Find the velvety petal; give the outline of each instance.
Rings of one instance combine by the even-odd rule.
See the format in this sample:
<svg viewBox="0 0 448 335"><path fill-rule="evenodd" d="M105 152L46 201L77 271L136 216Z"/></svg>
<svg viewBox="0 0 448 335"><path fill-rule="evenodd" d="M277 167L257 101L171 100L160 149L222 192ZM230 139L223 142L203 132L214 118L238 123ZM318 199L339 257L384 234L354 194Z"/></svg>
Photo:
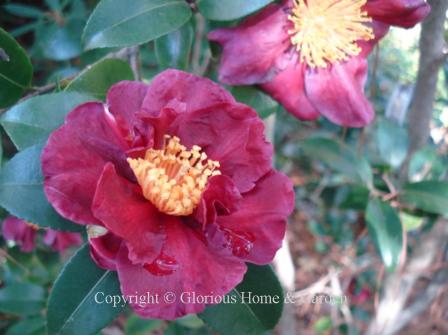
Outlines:
<svg viewBox="0 0 448 335"><path fill-rule="evenodd" d="M368 0L368 1L364 8L367 12L369 16L378 21L391 25L408 28L412 27L423 20L430 12L430 7L425 0Z"/></svg>
<svg viewBox="0 0 448 335"><path fill-rule="evenodd" d="M63 216L68 219L81 224L99 224L92 214L90 209L97 182L105 164L111 161L125 174L132 173L126 161L124 150L127 149L127 145L116 126L116 121L111 114L107 112L102 103L93 102L81 105L68 114L63 126L51 134L42 154L42 167L44 178L44 188L47 198L56 210Z"/></svg>
<svg viewBox="0 0 448 335"><path fill-rule="evenodd" d="M54 251L62 252L68 248L72 246L77 246L82 244L82 236L78 233L64 232L60 232L50 229L48 229L44 236L43 241L46 245L50 246Z"/></svg>
<svg viewBox="0 0 448 335"><path fill-rule="evenodd" d="M148 140L145 137L146 129L142 129L141 123L137 116L137 115L141 108L149 87L148 85L141 82L133 81L121 81L110 88L107 94L107 105L109 106L109 110L115 117L117 125L121 131L124 138L128 140L132 146L145 145Z"/></svg>
<svg viewBox="0 0 448 335"><path fill-rule="evenodd" d="M357 43L361 48L361 53L357 56L362 57L367 57L379 41L386 35L389 30L389 25L383 23L375 20L374 20L368 25L373 29L374 37L372 40L365 41L363 40L357 42Z"/></svg>
<svg viewBox="0 0 448 335"><path fill-rule="evenodd" d="M13 241L20 246L21 251L26 252L31 252L35 247L35 240L37 229L36 229L25 221L13 216L9 216L3 221L2 228L2 234L5 240L9 240Z"/></svg>
<svg viewBox="0 0 448 335"><path fill-rule="evenodd" d="M104 168L103 172L99 180L92 206L92 210L96 218L102 222L106 228L119 237L124 239L129 248L129 257L135 263L141 263L152 262L159 254L165 237L164 226L164 222L167 216L157 210L150 201L145 199L141 193L140 185L132 183L128 180L118 175L113 164L109 163Z"/></svg>
<svg viewBox="0 0 448 335"><path fill-rule="evenodd" d="M186 72L171 69L163 72L158 75L152 80L142 106L142 110L144 114L155 115L159 115L161 110L166 107L173 109L180 110L187 113L198 109L207 108L216 104L225 102L232 103L235 101L231 94L223 88L209 79L200 77Z"/></svg>
<svg viewBox="0 0 448 335"><path fill-rule="evenodd" d="M227 84L234 85L248 85L266 82L272 79L276 71L277 60L291 45L288 31L291 25L285 7L277 4L271 4L263 9L260 13L243 21L238 27L218 29L213 31L208 34L209 39L222 45L223 50L219 72L219 80Z"/></svg>
<svg viewBox="0 0 448 335"><path fill-rule="evenodd" d="M218 215L228 215L237 210L239 202L242 197L239 191L229 177L222 175L211 177L206 188L202 193L200 202L193 215L198 222L202 223L202 227L215 222Z"/></svg>
<svg viewBox="0 0 448 335"><path fill-rule="evenodd" d="M143 296L160 296L157 304L139 304L134 300L130 304L136 313L145 318L152 318L170 320L192 313L199 313L205 308L205 304L187 300L193 293L197 295L219 297L227 293L242 281L246 268L245 263L237 259L220 257L212 253L198 233L186 225L179 218L171 217L171 221L165 222L167 238L164 245L163 252L154 263L143 265L133 264L128 259L128 253L125 246L120 251L117 263L117 268L121 286L121 290L124 295ZM174 294L176 300L171 303L164 302L164 295L168 292Z"/></svg>
<svg viewBox="0 0 448 335"><path fill-rule="evenodd" d="M306 93L312 104L317 108L320 113L326 117L332 122L341 126L350 127L362 127L371 122L374 116L374 111L370 103L364 94L364 88L367 76L367 60L362 57L354 57L343 63L335 64L327 69L307 70L305 74L305 87Z"/></svg>
<svg viewBox="0 0 448 335"><path fill-rule="evenodd" d="M287 218L294 208L294 194L292 185L289 179L281 173L272 170L257 183L254 189L244 195L237 211L227 216L218 216L216 226L209 226L207 231L210 244L219 250L224 247L223 252L240 258L245 261L257 264L266 264L272 261L276 252L281 246L285 233Z"/></svg>
<svg viewBox="0 0 448 335"><path fill-rule="evenodd" d="M168 134L177 135L185 146L190 147L197 145L201 146L207 155L212 159L220 162L220 170L222 174L230 177L241 192L245 192L252 188L255 182L271 168L272 146L265 140L263 123L252 108L241 104L222 104L188 113L182 113L173 121L168 130Z"/></svg>
<svg viewBox="0 0 448 335"><path fill-rule="evenodd" d="M301 120L314 120L318 118L319 114L315 107L310 102L305 93L304 86L304 78L305 64L298 62L298 58L295 54L294 56L287 56L289 59L288 64L284 70L280 72L270 81L260 85L263 90L284 106L286 110Z"/></svg>
<svg viewBox="0 0 448 335"><path fill-rule="evenodd" d="M116 236L110 232L108 232L101 236L93 238L89 238L90 252L92 257L95 261L99 267L110 270L116 271L116 259L122 243L124 240Z"/></svg>

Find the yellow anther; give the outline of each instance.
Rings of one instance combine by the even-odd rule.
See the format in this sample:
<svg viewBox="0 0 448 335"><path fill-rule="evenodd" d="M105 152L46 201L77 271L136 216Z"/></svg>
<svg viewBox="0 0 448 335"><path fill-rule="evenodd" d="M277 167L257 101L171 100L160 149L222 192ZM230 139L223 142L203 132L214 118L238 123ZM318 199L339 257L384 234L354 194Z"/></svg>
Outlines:
<svg viewBox="0 0 448 335"><path fill-rule="evenodd" d="M373 29L366 24L373 21L362 8L368 0L293 0L294 6L291 13L287 18L294 24L294 28L289 31L292 43L300 54L300 61L304 62L311 68L321 67L325 68L329 65L344 61L353 56L357 56L362 50L356 42L362 40L366 41L374 38Z"/></svg>
<svg viewBox="0 0 448 335"><path fill-rule="evenodd" d="M206 154L202 152L202 148L197 145L193 146L191 150L187 150L185 146L181 145L179 138L165 135L164 140L164 147L160 150L148 149L144 158L133 159L128 158L128 162L136 177L145 198L152 202L159 210L170 215L182 216L191 214L199 203L201 195L205 188L210 177L220 174L219 167L219 162L208 159Z"/></svg>

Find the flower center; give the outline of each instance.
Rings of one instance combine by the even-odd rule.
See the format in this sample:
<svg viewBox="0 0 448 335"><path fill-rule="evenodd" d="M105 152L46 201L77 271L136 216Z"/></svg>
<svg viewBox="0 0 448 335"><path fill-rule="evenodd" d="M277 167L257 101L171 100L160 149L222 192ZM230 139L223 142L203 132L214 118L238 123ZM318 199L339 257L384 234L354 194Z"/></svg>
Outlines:
<svg viewBox="0 0 448 335"><path fill-rule="evenodd" d="M207 155L203 152L201 147L194 145L191 150L187 150L185 146L181 145L179 138L165 135L163 149L159 150L151 149L147 150L144 158L133 159L129 158L127 160L131 167L143 192L144 197L150 201L161 211L168 214L177 216L190 215L199 203L201 195L207 184L208 179L212 176L221 174L218 169L220 165L219 162L207 159Z"/></svg>
<svg viewBox="0 0 448 335"><path fill-rule="evenodd" d="M356 56L361 52L361 48L355 43L359 40L370 40L374 38L374 34L372 29L365 24L373 20L361 8L365 5L368 0L294 0L294 6L291 13L287 18L294 23L294 28L289 31L292 43L300 54L300 61L305 62L312 68L319 67L325 68L330 64L347 60L351 56Z"/></svg>

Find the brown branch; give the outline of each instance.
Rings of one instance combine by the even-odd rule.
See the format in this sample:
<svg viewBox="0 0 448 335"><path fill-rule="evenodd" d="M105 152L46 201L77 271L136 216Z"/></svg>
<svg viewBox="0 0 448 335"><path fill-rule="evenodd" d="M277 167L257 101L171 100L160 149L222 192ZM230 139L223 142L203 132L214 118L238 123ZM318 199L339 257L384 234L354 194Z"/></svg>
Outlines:
<svg viewBox="0 0 448 335"><path fill-rule="evenodd" d="M422 23L422 27L419 46L420 52L419 68L416 83L408 117L408 130L410 141L410 145L407 157L401 171L401 180L405 181L407 176L409 161L413 154L427 144L430 134L430 124L433 112L433 106L436 93L436 89L439 70L447 55L444 37L444 26L448 4L448 0L427 0L431 7L431 11L426 20Z"/></svg>

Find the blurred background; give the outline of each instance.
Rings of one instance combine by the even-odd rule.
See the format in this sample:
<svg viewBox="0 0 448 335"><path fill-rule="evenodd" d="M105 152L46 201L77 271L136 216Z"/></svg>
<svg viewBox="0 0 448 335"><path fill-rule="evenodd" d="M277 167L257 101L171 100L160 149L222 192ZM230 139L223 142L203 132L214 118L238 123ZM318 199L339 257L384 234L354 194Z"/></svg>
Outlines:
<svg viewBox="0 0 448 335"><path fill-rule="evenodd" d="M345 129L321 119L316 122L300 122L255 87L239 87L229 88L238 100L254 107L265 121L267 135L275 145L275 165L291 177L296 190L296 209L289 222L285 246L278 254L274 265L281 281L292 300L285 308L283 317L274 334L448 334L448 227L444 217L448 214L447 158L448 142L448 63L445 57L446 1L432 1L437 11L429 16L431 23L408 30L393 28L371 55L366 93L375 106L376 120L365 129ZM1 0L0 5L0 26L12 35L26 51L33 63L33 95L61 90L75 75L104 58L118 58L130 63L135 77L147 81L164 68L176 67L215 79L220 50L206 40L206 32L219 26L232 25L238 21L218 22L206 19L198 13L182 28L159 39L136 47L99 49L83 52L81 37L86 22L97 0L52 0L38 1ZM62 255L40 242L32 252L23 252L12 243L1 241L1 281L15 280L27 284L36 308L26 311L12 309L7 295L0 293L0 334L43 334L42 312L49 286L72 251L67 249ZM213 334L194 315L175 322L144 321L124 313L101 334ZM2 129L3 162L7 162L17 151ZM11 328L23 319L28 320L27 326ZM8 215L2 210L1 219Z"/></svg>

